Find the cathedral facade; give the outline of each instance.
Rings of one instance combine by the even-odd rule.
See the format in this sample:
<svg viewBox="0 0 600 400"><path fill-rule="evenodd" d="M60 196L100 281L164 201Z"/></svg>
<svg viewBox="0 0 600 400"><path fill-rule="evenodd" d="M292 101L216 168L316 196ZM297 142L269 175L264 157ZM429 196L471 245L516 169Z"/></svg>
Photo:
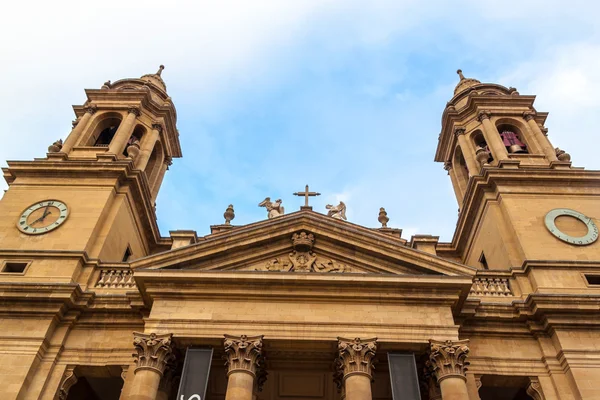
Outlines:
<svg viewBox="0 0 600 400"><path fill-rule="evenodd" d="M77 118L66 140L53 142L45 157L27 161L9 161L3 172L9 188L0 201L0 400L42 400L342 400L555 400L600 399L600 192L600 172L572 166L569 153L552 146L544 126L547 114L534 109L535 96L521 94L515 89L461 77L445 109L435 158L449 173L459 206L459 219L451 242L440 242L438 236L418 235L404 240L399 229L389 228L384 208L379 213L380 228L367 228L344 220L345 205L331 206L327 216L311 210L307 186L305 207L285 213L279 200L262 202L268 213L264 220L244 226L233 225L233 206L225 211L225 221L203 237L192 231L171 231L168 237L160 236L153 204L172 159L182 156L178 134L176 110L161 76L162 66L157 73L106 83L99 89L87 89L85 104L73 107Z"/></svg>

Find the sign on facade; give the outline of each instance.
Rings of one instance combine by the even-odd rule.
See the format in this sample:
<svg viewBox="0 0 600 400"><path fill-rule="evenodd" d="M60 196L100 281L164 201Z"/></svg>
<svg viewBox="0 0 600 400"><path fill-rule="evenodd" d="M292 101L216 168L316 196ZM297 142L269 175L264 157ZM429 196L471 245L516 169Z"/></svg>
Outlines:
<svg viewBox="0 0 600 400"><path fill-rule="evenodd" d="M204 400L206 396L206 391L208 382L213 350L212 348L187 348L180 384L177 397L177 400Z"/></svg>

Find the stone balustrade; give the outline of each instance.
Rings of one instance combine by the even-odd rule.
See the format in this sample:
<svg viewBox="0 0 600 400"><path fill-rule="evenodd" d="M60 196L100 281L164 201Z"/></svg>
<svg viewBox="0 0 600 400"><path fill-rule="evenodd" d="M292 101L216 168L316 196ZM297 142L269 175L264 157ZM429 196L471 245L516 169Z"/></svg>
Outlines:
<svg viewBox="0 0 600 400"><path fill-rule="evenodd" d="M95 287L109 289L109 288L118 289L129 289L137 287L133 278L133 272L129 269L101 269L98 281L96 282Z"/></svg>
<svg viewBox="0 0 600 400"><path fill-rule="evenodd" d="M475 277L470 292L470 296L500 296L498 297L514 296L509 284L509 279L505 278L479 277Z"/></svg>

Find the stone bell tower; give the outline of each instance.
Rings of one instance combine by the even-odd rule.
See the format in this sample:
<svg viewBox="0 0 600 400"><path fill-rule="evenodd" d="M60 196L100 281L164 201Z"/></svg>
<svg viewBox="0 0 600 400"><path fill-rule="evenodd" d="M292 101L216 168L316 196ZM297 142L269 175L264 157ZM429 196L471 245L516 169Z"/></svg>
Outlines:
<svg viewBox="0 0 600 400"><path fill-rule="evenodd" d="M572 167L569 154L551 145L544 124L548 113L536 111L533 104L536 96L520 94L516 89L464 77L459 69L460 80L442 116L442 129L434 161L443 162L451 179L459 206L459 219L452 245L461 261L469 265L484 269L504 269L520 267L532 260L600 259L600 245L594 238L594 224L586 223L590 217L597 218L600 207L599 172Z"/></svg>
<svg viewBox="0 0 600 400"><path fill-rule="evenodd" d="M86 89L87 100L82 106L73 106L77 117L73 124L73 129L64 141L58 140L49 147L47 156L33 161L9 161L3 172L9 188L0 203L0 248L10 252L0 259L19 258L30 264L27 274L47 274L42 265L43 260L53 259L52 273L67 276L74 271L77 259L119 262L148 255L160 248L161 241L155 215L154 204L164 176L173 158L182 156L176 125L176 111L161 75L163 65L157 73L145 75L138 79L123 79L112 83L108 81L99 89ZM71 266L60 270L62 261Z"/></svg>

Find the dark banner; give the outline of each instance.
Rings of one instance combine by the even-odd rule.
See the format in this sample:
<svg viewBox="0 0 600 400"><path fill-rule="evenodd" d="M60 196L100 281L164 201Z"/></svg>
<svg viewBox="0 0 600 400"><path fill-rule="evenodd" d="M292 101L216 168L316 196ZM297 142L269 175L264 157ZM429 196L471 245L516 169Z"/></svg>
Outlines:
<svg viewBox="0 0 600 400"><path fill-rule="evenodd" d="M388 353L388 357L393 400L421 400L416 365L414 354L410 353Z"/></svg>
<svg viewBox="0 0 600 400"><path fill-rule="evenodd" d="M204 400L206 396L206 392L213 351L212 348L188 348L186 354L178 393L177 400Z"/></svg>

